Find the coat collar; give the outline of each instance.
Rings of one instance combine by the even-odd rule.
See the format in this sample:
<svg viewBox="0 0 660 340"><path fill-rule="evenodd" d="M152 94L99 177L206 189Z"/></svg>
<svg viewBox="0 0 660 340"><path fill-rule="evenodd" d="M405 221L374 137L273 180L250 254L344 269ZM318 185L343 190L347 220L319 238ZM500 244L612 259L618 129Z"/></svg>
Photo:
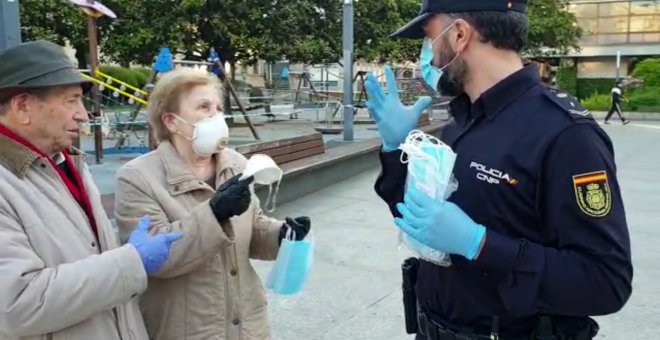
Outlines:
<svg viewBox="0 0 660 340"><path fill-rule="evenodd" d="M166 180L169 185L174 187L174 192L186 191L198 188L199 185L204 185L196 175L191 171L189 166L174 147L168 140L160 142L157 150L165 170ZM214 156L217 157L216 164L216 185L220 183L221 178L227 171L231 175L238 173L240 168L236 158L231 155L230 151L225 149ZM196 184L191 187L185 183L191 183Z"/></svg>
<svg viewBox="0 0 660 340"><path fill-rule="evenodd" d="M20 178L24 178L32 164L39 159L47 157L37 152L31 147L25 144L30 144L4 126L0 125L0 164L2 164ZM67 153L72 159L77 168L86 161L85 155L82 151L72 147ZM63 159L63 157L57 157L53 160L57 163L58 159Z"/></svg>

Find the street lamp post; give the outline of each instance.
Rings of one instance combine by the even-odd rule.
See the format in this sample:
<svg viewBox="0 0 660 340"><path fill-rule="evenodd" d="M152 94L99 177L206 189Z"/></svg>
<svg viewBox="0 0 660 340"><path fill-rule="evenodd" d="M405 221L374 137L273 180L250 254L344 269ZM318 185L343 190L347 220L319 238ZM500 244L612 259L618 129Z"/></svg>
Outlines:
<svg viewBox="0 0 660 340"><path fill-rule="evenodd" d="M10 47L15 46L21 43L19 7L18 0L0 0L0 51Z"/></svg>
<svg viewBox="0 0 660 340"><path fill-rule="evenodd" d="M343 0L343 62L344 66L343 87L343 136L345 141L352 141L354 137L353 121L354 119L353 94L353 68L354 36L354 27L353 22L354 18L354 14L353 0Z"/></svg>
<svg viewBox="0 0 660 340"><path fill-rule="evenodd" d="M616 60L616 79L617 81L620 79L620 75L621 57L621 51L619 50L617 51Z"/></svg>

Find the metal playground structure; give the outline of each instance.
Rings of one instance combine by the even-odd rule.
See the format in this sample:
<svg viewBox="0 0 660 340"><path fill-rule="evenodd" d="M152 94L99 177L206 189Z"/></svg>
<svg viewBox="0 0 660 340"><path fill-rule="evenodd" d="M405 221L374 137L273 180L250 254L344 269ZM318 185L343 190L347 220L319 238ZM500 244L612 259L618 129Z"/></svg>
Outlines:
<svg viewBox="0 0 660 340"><path fill-rule="evenodd" d="M95 134L95 138L112 138L116 140L114 148L105 152L130 152L132 148L141 153L154 146L151 136L146 109L149 95L160 75L181 67L190 67L210 71L214 67L219 69L218 75L222 81L225 89L231 96L231 108L225 110L228 118L240 119L244 120L256 140L260 139L251 117L269 117L266 123L276 122L278 117L288 117L288 119L298 119L301 112L312 113L316 124L320 124L317 130L326 133L341 133L341 123L337 124L336 117L343 107L341 91L316 90L307 70L300 73L283 72L277 82L287 81L291 89L281 90L276 86L272 89L262 89L264 95L258 96L236 90L229 80L221 63L213 51L206 61L175 60L169 49L164 47L155 59L146 86L142 89L95 69L93 74L87 69L84 77L93 82L99 94L99 101L95 103L93 97L87 98L88 102L101 107L99 115L90 117L90 134L93 128L99 127L101 133ZM432 94L418 78L397 78L401 98L410 104L420 96ZM354 78L351 80L356 91L353 108L355 116L360 109L366 110L366 103L368 96L364 87L366 71L356 71ZM130 140L137 140L139 145L135 147L130 145ZM102 101L117 105L102 105ZM380 74L378 79L383 79L384 75ZM94 142L97 146L103 143ZM104 152L98 149L94 152Z"/></svg>

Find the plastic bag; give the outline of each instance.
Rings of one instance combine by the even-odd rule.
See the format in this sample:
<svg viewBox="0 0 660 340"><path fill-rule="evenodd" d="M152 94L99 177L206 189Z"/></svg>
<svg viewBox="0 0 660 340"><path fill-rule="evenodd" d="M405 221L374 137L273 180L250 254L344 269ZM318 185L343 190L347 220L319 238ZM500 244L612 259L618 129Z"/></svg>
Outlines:
<svg viewBox="0 0 660 340"><path fill-rule="evenodd" d="M407 163L408 173L405 185L405 190L414 187L440 202L445 200L458 188L458 183L452 173L456 157L451 148L436 138L417 130L412 130L400 148L403 152L401 162ZM399 245L404 244L419 257L425 260L441 266L451 266L450 255L424 245L400 231L399 236ZM402 158L405 154L407 159Z"/></svg>
<svg viewBox="0 0 660 340"><path fill-rule="evenodd" d="M293 295L299 293L307 281L313 264L314 240L311 232L302 241L295 241L295 232L290 228L288 228L286 235L281 244L273 267L267 279L266 284L267 288L278 294L285 295Z"/></svg>

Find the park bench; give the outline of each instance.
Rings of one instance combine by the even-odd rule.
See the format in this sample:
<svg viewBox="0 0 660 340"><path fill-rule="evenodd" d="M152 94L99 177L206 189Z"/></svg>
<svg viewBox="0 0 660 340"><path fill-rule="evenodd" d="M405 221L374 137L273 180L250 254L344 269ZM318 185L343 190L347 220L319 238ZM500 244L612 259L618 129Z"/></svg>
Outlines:
<svg viewBox="0 0 660 340"><path fill-rule="evenodd" d="M248 158L254 154L265 154L269 156L280 166L283 164L309 157L325 153L325 145L321 133L310 134L284 139L238 146L236 150Z"/></svg>

